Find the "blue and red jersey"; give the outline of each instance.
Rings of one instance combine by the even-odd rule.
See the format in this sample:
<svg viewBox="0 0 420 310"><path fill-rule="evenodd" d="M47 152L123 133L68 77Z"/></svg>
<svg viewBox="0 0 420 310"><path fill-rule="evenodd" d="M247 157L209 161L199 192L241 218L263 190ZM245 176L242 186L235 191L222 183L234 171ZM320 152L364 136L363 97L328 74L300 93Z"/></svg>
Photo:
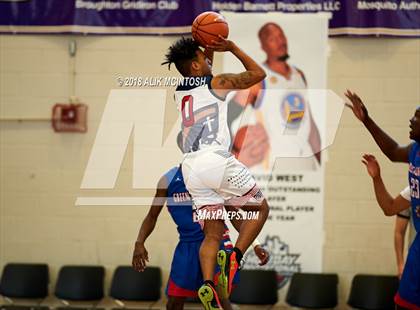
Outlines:
<svg viewBox="0 0 420 310"><path fill-rule="evenodd" d="M414 226L417 232L416 236L409 249L403 273L400 282L398 292L393 300L402 307L412 310L420 310L420 233L419 235L420 227L420 146L416 141L411 147L409 158L409 174L410 194L412 218Z"/></svg>

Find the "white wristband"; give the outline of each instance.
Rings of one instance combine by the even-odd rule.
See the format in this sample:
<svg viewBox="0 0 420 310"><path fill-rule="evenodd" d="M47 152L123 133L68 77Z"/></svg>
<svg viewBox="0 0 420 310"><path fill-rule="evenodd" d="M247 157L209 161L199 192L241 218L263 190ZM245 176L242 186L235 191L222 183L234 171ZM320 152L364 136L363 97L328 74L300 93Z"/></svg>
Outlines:
<svg viewBox="0 0 420 310"><path fill-rule="evenodd" d="M260 245L260 243L256 238L252 244L252 247L255 248L255 247Z"/></svg>

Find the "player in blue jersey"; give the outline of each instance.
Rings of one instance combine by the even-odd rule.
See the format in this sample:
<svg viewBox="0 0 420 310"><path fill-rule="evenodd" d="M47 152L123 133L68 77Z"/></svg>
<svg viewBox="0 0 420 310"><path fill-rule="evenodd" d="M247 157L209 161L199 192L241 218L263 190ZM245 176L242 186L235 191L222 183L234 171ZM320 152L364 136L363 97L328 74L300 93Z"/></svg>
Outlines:
<svg viewBox="0 0 420 310"><path fill-rule="evenodd" d="M409 122L410 131L409 136L413 142L406 146L401 146L383 131L373 120L369 115L367 109L358 95L348 90L345 95L351 101L352 105L347 104L353 111L355 115L365 126L371 134L375 141L382 151L391 161L409 163L409 171L408 175L409 181L411 206L413 223L416 230L417 234L410 248L400 283L399 289L394 299L398 309L411 309L420 310L420 236L418 233L420 230L420 105L416 110ZM408 208L407 203L401 202L400 208L396 207L386 215L396 214L405 207ZM380 178L374 178L375 189L384 187ZM364 158L365 163L368 164L375 160L367 154ZM387 196L376 193L380 199L386 200Z"/></svg>
<svg viewBox="0 0 420 310"><path fill-rule="evenodd" d="M202 286L203 278L200 266L199 254L199 250L204 237L204 233L199 223L193 220L193 212L191 198L186 188L182 174L181 167L175 167L170 170L160 179L152 205L141 226L135 246L132 263L135 270L140 271L144 270L148 261L148 252L145 247L145 241L154 229L159 215L165 203L171 216L176 224L179 235L179 241L174 254L169 278L166 293L168 297L167 308L173 310L183 309L185 298L197 296L197 290ZM228 229L225 224L225 231L220 245L220 249L230 250L233 248ZM262 265L268 262L269 254L261 246L257 245L253 248L256 254L260 259ZM223 309L231 309L227 295L224 299L219 292ZM240 227L241 223L232 219L232 223L236 228ZM218 268L215 269L215 282L218 282ZM234 283L238 280L236 276Z"/></svg>

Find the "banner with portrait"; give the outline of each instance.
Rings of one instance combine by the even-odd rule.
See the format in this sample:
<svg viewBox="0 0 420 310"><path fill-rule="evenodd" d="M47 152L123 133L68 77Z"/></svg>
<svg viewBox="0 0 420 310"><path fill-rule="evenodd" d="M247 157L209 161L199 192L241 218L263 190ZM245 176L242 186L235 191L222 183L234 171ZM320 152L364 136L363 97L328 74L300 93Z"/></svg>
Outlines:
<svg viewBox="0 0 420 310"><path fill-rule="evenodd" d="M294 272L321 272L324 236L323 225L324 203L324 172L326 152L320 152L332 142L327 139L327 107L325 90L326 86L328 24L329 16L325 14L237 13L226 13L225 16L230 26L230 39L261 65L267 74L264 81L246 91L237 91L228 98L229 104L228 118L232 135L232 151L252 172L270 205L270 215L258 239L271 252L271 261L263 268L277 270L279 288L283 287ZM244 70L243 66L231 53L223 53L223 72L239 72ZM245 257L245 268L259 268L257 256L250 250ZM252 23L246 22L252 19Z"/></svg>

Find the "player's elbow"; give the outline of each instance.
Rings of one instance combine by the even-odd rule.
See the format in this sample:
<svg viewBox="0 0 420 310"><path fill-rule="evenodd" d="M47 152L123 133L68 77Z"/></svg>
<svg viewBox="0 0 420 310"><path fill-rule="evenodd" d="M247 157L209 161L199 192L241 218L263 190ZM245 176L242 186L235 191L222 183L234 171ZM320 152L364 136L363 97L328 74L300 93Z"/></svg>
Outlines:
<svg viewBox="0 0 420 310"><path fill-rule="evenodd" d="M388 216L393 216L394 214L394 213L388 210L383 210L384 215L390 217Z"/></svg>
<svg viewBox="0 0 420 310"><path fill-rule="evenodd" d="M244 83L246 84L242 85L243 87L243 89L247 89L250 87L254 86L254 85L259 83L265 79L266 75L265 71L263 70L256 70L258 71L254 71L252 75L252 79L249 80L249 83Z"/></svg>
<svg viewBox="0 0 420 310"><path fill-rule="evenodd" d="M263 70L259 70L258 75L258 80L259 78L258 82L260 82L266 78L266 72Z"/></svg>
<svg viewBox="0 0 420 310"><path fill-rule="evenodd" d="M393 205L391 205L385 208L383 208L383 212L385 216L389 216L387 217L393 216L397 214L397 211L396 213L393 207Z"/></svg>

